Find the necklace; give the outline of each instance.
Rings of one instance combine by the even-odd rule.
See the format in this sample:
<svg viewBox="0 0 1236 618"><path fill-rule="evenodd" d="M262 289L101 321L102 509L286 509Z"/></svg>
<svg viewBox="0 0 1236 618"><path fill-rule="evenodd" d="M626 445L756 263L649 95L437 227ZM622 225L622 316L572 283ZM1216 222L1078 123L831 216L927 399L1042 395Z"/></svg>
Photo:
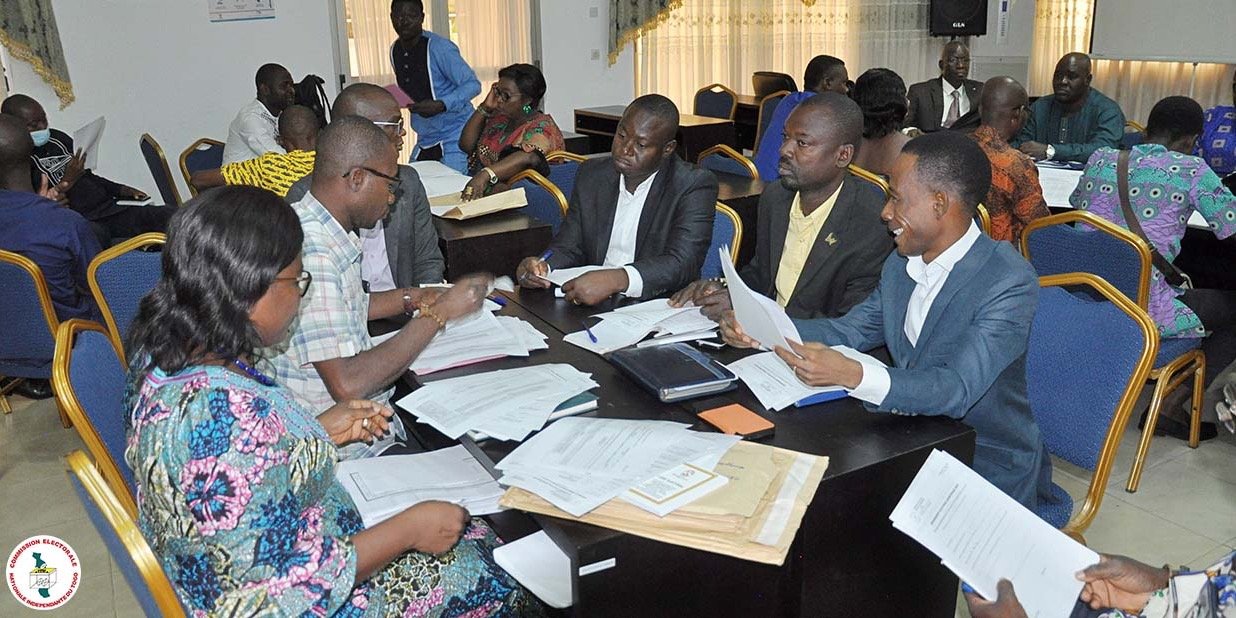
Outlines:
<svg viewBox="0 0 1236 618"><path fill-rule="evenodd" d="M276 386L276 381L258 370L254 367L237 358L233 358L231 362L238 368L264 386Z"/></svg>

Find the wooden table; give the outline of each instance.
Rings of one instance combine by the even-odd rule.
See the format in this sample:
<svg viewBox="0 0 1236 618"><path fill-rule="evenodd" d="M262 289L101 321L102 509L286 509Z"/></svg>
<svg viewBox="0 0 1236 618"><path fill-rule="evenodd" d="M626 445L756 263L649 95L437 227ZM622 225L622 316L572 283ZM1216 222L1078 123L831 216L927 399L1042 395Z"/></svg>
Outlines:
<svg viewBox="0 0 1236 618"><path fill-rule="evenodd" d="M552 238L552 229L550 225L521 212L510 210L461 221L434 217L433 221L439 237L439 245L445 260L447 280L454 280L464 275L477 272L486 271L499 275L513 275L519 263L523 258L540 254L549 244Z"/></svg>
<svg viewBox="0 0 1236 618"><path fill-rule="evenodd" d="M757 145L756 140L758 128L760 98L749 94L739 94L737 98L737 105L735 110L734 119L737 143L740 148L747 149L754 151Z"/></svg>
<svg viewBox="0 0 1236 618"><path fill-rule="evenodd" d="M676 404L661 403L596 355L561 341L563 333L578 330L581 318L609 307L578 308L544 291L519 290L500 314L522 318L549 336L549 350L534 352L530 358L508 358L433 374L420 379L408 373L397 388L404 393L422 383L471 373L563 361L593 375L599 386L599 408L585 415L608 418L657 419L696 423L696 411L737 401L778 424L775 435L761 441L784 448L830 457L830 465L783 566L770 566L672 545L554 517L506 512L487 518L508 542L542 528L571 559L573 574L582 566L613 559L613 567L573 580L574 608L562 615L597 616L707 615L712 616L889 616L913 608L915 615L947 617L954 615L957 581L935 556L892 527L887 517L932 449L940 448L967 462L973 459L974 431L948 418L906 417L868 413L852 398L778 413L763 411L745 386L723 395ZM514 449L517 444L492 440L477 444L465 437L460 442L490 468ZM409 433L425 448L441 448L454 443L434 430L407 417ZM745 352L730 350L718 355L722 361L732 361Z"/></svg>
<svg viewBox="0 0 1236 618"><path fill-rule="evenodd" d="M685 114L680 114L679 130L676 136L679 145L678 154L691 163L696 162L700 152L714 145L721 144L736 146L735 125L731 120ZM610 150L617 127L626 106L616 105L588 108L578 108L574 110L575 121L574 132L591 136L592 142L592 152L605 152Z"/></svg>

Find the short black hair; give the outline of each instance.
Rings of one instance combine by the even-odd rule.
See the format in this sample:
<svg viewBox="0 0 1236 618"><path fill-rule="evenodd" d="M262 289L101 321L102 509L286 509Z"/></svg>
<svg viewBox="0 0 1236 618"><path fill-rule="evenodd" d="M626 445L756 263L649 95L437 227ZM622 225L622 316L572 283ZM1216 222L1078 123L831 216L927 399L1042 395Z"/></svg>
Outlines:
<svg viewBox="0 0 1236 618"><path fill-rule="evenodd" d="M303 233L298 216L286 201L265 189L245 186L226 186L205 191L181 207L170 220L162 256L162 278L140 302L138 313L132 324L127 343L131 381L137 383L154 367L174 374L215 354L223 358L253 357L262 344L248 317L253 305L265 294L279 272L291 264L302 251Z"/></svg>
<svg viewBox="0 0 1236 618"><path fill-rule="evenodd" d="M319 134L317 143L314 170L315 177L328 176L341 176L364 164L385 148L391 148L390 136L370 120L358 116L348 115L335 117Z"/></svg>
<svg viewBox="0 0 1236 618"><path fill-rule="evenodd" d="M424 10L424 6L422 0L392 0L391 5L392 10L396 5L405 4L411 4L416 5L416 7L420 9L423 14Z"/></svg>
<svg viewBox="0 0 1236 618"><path fill-rule="evenodd" d="M270 63L260 66L255 76L255 86L259 88L264 84L271 86L281 73L290 73L286 68L281 65L274 63Z"/></svg>
<svg viewBox="0 0 1236 618"><path fill-rule="evenodd" d="M625 110L624 115L637 111L646 112L664 121L673 130L668 141L673 140L680 122L680 115L677 106L668 98L662 95L653 93L641 96L632 101Z"/></svg>
<svg viewBox="0 0 1236 618"><path fill-rule="evenodd" d="M918 178L932 189L957 195L972 216L976 212L978 204L987 198L991 184L991 165L984 151L971 139L961 132L951 131L942 131L922 135L909 141L902 149L902 153L916 156L915 170Z"/></svg>
<svg viewBox="0 0 1236 618"><path fill-rule="evenodd" d="M823 92L810 97L799 103L795 110L809 111L815 109L822 109L829 117L828 130L838 136L841 144L853 144L857 149L863 136L864 118L862 111L854 101L844 95L834 92Z"/></svg>
<svg viewBox="0 0 1236 618"><path fill-rule="evenodd" d="M0 103L0 113L14 116L23 117L25 111L39 105L37 101L28 95L22 94L12 94Z"/></svg>
<svg viewBox="0 0 1236 618"><path fill-rule="evenodd" d="M547 88L546 82L540 69L530 64L518 63L502 68L498 73L498 77L510 79L515 83L518 90L525 97L532 99L530 104L534 109L538 108Z"/></svg>
<svg viewBox="0 0 1236 618"><path fill-rule="evenodd" d="M863 137L870 139L881 138L901 129L908 109L905 83L898 74L888 68L874 68L863 73L856 81L851 92L852 97L862 110L864 117Z"/></svg>
<svg viewBox="0 0 1236 618"><path fill-rule="evenodd" d="M30 164L30 156L33 150L33 142L26 127L26 123L21 117L7 113L0 113L0 174L16 169L28 168Z"/></svg>
<svg viewBox="0 0 1236 618"><path fill-rule="evenodd" d="M280 114L277 122L279 134L283 136L303 138L317 133L321 127L319 119L315 112L306 106L298 105L291 105Z"/></svg>
<svg viewBox="0 0 1236 618"><path fill-rule="evenodd" d="M1203 111L1199 103L1186 96L1169 96L1156 103L1150 113L1146 128L1146 137L1165 137L1171 140L1175 140L1186 136L1196 136L1202 133L1205 120Z"/></svg>
<svg viewBox="0 0 1236 618"><path fill-rule="evenodd" d="M818 55L811 59L805 68L803 80L803 88L806 90L815 90L816 88L834 68L840 66L844 67L844 61L833 56L827 55Z"/></svg>

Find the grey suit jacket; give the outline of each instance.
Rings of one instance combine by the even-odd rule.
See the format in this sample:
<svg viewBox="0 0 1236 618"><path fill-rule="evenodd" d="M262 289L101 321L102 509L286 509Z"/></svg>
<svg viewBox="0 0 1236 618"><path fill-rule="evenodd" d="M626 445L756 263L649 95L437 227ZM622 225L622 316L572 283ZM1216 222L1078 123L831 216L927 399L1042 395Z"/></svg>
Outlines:
<svg viewBox="0 0 1236 618"><path fill-rule="evenodd" d="M866 298L878 283L883 262L893 247L892 238L880 217L885 195L874 184L850 176L842 184L833 209L817 237L785 309L791 318L838 317ZM750 288L771 298L776 298L776 282L790 220L790 212L796 192L785 188L779 181L767 185L759 201L755 251L751 260L739 274Z"/></svg>
<svg viewBox="0 0 1236 618"><path fill-rule="evenodd" d="M711 241L718 185L712 173L687 163L677 156L669 156L662 164L650 188L638 222L634 266L643 280L643 298L652 298L676 291L697 279ZM547 260L552 269L603 264L608 248L615 216L621 175L614 167L609 156L584 162L579 169L566 216L550 246L554 254Z"/></svg>
<svg viewBox="0 0 1236 618"><path fill-rule="evenodd" d="M886 345L894 364L889 369L891 389L876 411L901 414L947 416L961 420L976 430L977 440L973 468L988 480L1033 511L1038 500L1050 497L1050 460L1029 405L1026 381L1026 351L1037 302L1038 284L1034 271L1012 246L981 234L968 253L955 265L930 308L916 346L911 344L903 332L908 303L916 284L906 272L907 259L895 252L885 260L880 283L867 299L841 318L795 321L803 340L846 345L863 351Z"/></svg>
<svg viewBox="0 0 1236 618"><path fill-rule="evenodd" d="M397 287L412 287L420 284L441 282L444 276L445 264L439 245L439 237L433 224L428 199L417 172L411 166L399 165L402 194L400 198L391 208L391 213L384 223L384 236L393 279ZM312 179L311 174L294 183L286 198L289 203L296 203L308 192Z"/></svg>
<svg viewBox="0 0 1236 618"><path fill-rule="evenodd" d="M916 127L926 133L941 130L941 121L946 109L943 96L943 77L936 78L914 84L908 90L909 107L904 125ZM963 81L963 88L969 101L971 113L977 111L983 83L968 79Z"/></svg>

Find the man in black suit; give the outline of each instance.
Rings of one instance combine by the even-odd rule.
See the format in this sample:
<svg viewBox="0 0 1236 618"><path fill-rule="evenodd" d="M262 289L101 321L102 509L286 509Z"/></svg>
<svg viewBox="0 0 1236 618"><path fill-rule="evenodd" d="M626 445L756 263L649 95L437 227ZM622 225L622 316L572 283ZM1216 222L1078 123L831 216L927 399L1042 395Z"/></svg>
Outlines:
<svg viewBox="0 0 1236 618"><path fill-rule="evenodd" d="M883 192L873 184L849 175L847 168L862 137L863 113L855 102L843 95L825 92L802 102L787 119L780 151L780 182L768 184L760 198L754 256L739 274L748 287L777 300L792 318L838 317L866 298L878 282L882 263L894 247L892 239L879 216L885 200ZM731 308L729 294L718 280L698 280L675 294L670 303L678 307L693 301L711 319L719 319L722 313Z"/></svg>
<svg viewBox="0 0 1236 618"><path fill-rule="evenodd" d="M527 257L516 270L519 281L524 287L545 288L551 283L543 277L553 270L592 265L605 267L576 277L562 285L566 299L576 304L594 305L618 293L633 298L653 298L675 291L697 278L711 240L718 186L713 174L687 163L675 155L679 113L674 103L662 95L650 94L638 98L627 107L616 129L610 157L587 161L581 165L563 224L551 244L548 258Z"/></svg>
<svg viewBox="0 0 1236 618"><path fill-rule="evenodd" d="M952 41L945 45L938 64L941 71L941 77L914 84L908 90L909 108L904 126L917 128L926 133L952 127L959 119L977 111L982 83L968 78L970 64L970 54L966 45L958 41Z"/></svg>

